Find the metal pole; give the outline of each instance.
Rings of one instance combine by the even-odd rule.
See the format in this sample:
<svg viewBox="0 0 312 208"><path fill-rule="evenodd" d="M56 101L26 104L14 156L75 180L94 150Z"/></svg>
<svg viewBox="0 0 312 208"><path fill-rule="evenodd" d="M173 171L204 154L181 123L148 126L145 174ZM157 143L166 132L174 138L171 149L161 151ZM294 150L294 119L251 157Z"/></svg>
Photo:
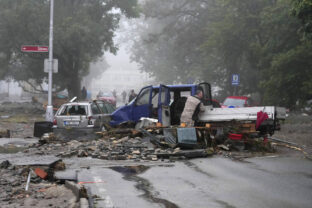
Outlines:
<svg viewBox="0 0 312 208"><path fill-rule="evenodd" d="M52 81L53 57L53 24L54 6L54 0L50 0L50 23L49 42L49 70L48 90L48 105L46 111L46 121L48 121L52 122L53 120L53 115L52 96Z"/></svg>

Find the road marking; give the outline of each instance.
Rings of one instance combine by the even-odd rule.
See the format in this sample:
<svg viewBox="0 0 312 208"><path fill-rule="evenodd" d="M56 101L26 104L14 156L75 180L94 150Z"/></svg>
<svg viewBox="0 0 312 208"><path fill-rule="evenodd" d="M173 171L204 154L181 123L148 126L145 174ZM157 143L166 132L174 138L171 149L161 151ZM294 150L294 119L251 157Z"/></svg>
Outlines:
<svg viewBox="0 0 312 208"><path fill-rule="evenodd" d="M113 202L111 198L107 193L107 191L103 186L102 184L96 183L95 184L95 185L99 192L104 198L104 202L105 208L114 208L114 206ZM99 176L95 176L93 177L94 181L101 181L101 177Z"/></svg>

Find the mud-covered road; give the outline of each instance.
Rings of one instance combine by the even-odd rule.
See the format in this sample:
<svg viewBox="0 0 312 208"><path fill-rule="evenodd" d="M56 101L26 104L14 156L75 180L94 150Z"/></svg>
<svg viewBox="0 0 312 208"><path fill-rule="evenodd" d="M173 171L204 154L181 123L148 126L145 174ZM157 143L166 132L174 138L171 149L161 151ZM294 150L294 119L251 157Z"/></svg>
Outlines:
<svg viewBox="0 0 312 208"><path fill-rule="evenodd" d="M94 200L96 207L161 207L172 208L179 207L183 208L200 207L218 207L222 208L245 207L253 207L257 208L268 207L311 207L312 199L312 162L297 154L290 156L270 156L251 158L240 161L238 161L218 156L210 158L196 159L172 163L164 162L137 163L117 162L110 162L91 159L81 159L71 166L72 160L64 160L68 165L67 172L72 166L73 170L77 170L78 182L83 183L85 186L90 188L92 194L97 196Z"/></svg>
<svg viewBox="0 0 312 208"><path fill-rule="evenodd" d="M283 146L276 146L277 152L268 154L245 152L220 152L213 156L208 158L176 160L160 159L156 161L139 159L133 160L122 160L96 159L89 156L77 158L77 154L64 157L76 147L89 150L98 148L97 143L90 144L75 142L68 144L55 143L44 146L33 146L28 151L27 146L37 142L37 138L32 138L33 128L33 123L43 118L41 110L28 108L18 105L10 109L0 109L0 126L2 130L10 129L14 138L6 139L0 138L0 162L8 160L13 164L7 169L1 169L7 175L0 180L2 190L7 191L0 194L0 207L23 207L39 205L42 207L50 205L52 201L60 207L77 206L75 202L68 199L74 195L68 195L66 200L59 196L71 192L58 184L46 182L34 177L30 185L31 189L27 192L24 192L27 175L19 176L26 168L15 169L15 165L23 164L27 166L29 161L40 160L50 156L62 159L66 166L65 172L57 171L56 175L64 175L89 189L92 203L95 207L163 207L167 208L210 207L230 208L239 207L311 207L312 201L312 162L300 151ZM274 136L298 144L305 152L312 153L311 130L311 119L306 117L300 120L294 119L282 126L282 131ZM13 181L15 185L12 189L10 185ZM98 149L100 154L104 153L102 149ZM63 191L58 191L59 187Z"/></svg>

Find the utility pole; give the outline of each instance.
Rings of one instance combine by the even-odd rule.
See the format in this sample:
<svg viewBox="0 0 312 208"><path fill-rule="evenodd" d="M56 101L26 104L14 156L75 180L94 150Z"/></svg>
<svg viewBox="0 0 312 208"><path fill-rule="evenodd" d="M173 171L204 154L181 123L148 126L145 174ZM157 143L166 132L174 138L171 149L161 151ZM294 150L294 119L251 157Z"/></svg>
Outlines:
<svg viewBox="0 0 312 208"><path fill-rule="evenodd" d="M52 122L53 120L53 115L52 96L52 86L53 60L53 25L54 7L54 0L50 0L50 22L49 41L49 64L48 83L48 105L46 111L46 121L48 121Z"/></svg>

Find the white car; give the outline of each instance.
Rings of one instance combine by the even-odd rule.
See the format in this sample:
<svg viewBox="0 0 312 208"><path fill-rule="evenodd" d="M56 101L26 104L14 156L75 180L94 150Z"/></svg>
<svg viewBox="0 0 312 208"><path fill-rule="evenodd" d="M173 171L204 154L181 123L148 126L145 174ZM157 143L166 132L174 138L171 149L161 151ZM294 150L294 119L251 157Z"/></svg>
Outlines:
<svg viewBox="0 0 312 208"><path fill-rule="evenodd" d="M113 105L107 102L99 100L94 101L72 102L63 104L58 110L55 115L53 123L53 132L58 136L62 135L69 137L69 135L74 137L81 136L87 136L90 134L94 135L93 133L97 131L104 131L106 125L110 123L111 118L111 114L115 109Z"/></svg>

